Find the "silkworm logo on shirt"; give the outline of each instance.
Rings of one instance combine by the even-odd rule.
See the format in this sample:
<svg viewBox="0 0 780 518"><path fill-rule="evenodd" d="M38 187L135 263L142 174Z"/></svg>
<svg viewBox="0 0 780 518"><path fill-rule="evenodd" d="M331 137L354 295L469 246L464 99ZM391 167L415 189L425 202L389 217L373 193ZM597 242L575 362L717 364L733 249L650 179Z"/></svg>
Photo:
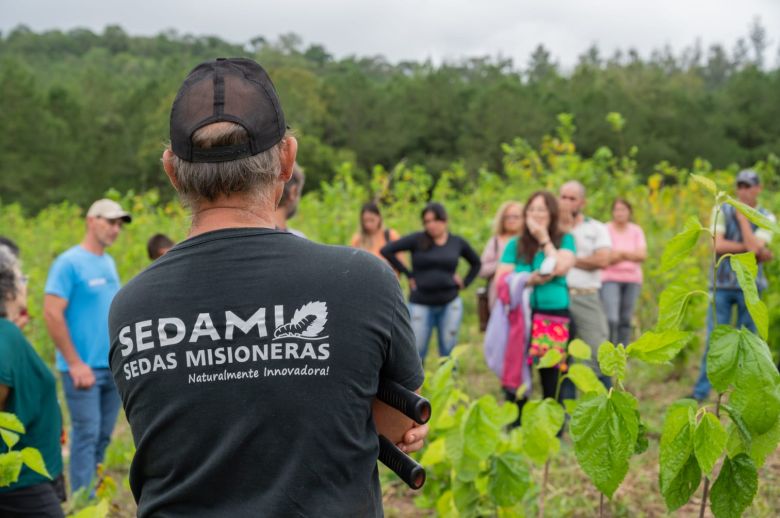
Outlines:
<svg viewBox="0 0 780 518"><path fill-rule="evenodd" d="M274 335L274 339L289 338L296 338L308 340L320 340L327 339L329 336L317 336L322 332L327 321L328 312L326 302L316 301L305 304L296 310L290 322L283 324L275 328Z"/></svg>

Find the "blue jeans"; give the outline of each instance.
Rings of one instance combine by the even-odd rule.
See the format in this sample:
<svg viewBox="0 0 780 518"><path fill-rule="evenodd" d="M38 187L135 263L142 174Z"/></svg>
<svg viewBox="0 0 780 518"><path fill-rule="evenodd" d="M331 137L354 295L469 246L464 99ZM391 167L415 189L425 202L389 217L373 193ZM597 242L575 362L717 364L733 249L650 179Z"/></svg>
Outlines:
<svg viewBox="0 0 780 518"><path fill-rule="evenodd" d="M739 289L718 289L715 294L716 315L718 324L731 324L732 308L736 305L736 328L744 327L755 333L756 327L746 307L743 292ZM709 347L710 336L714 327L711 305L707 312L707 342L704 354L702 358L699 377L694 387L693 396L700 401L707 398L711 389L711 385L707 377L706 360Z"/></svg>
<svg viewBox="0 0 780 518"><path fill-rule="evenodd" d="M433 305L433 306L409 303L409 308L411 320L411 324L415 337L417 349L423 361L427 353L429 342L434 326L437 330L439 356L448 356L457 343L458 335L463 313L463 306L461 298L457 297L446 305Z"/></svg>
<svg viewBox="0 0 780 518"><path fill-rule="evenodd" d="M76 389L68 372L62 372L63 387L71 419L70 450L70 485L73 492L83 487L89 487L95 474L97 465L102 462L116 421L121 402L110 369L93 369L96 383L88 389Z"/></svg>

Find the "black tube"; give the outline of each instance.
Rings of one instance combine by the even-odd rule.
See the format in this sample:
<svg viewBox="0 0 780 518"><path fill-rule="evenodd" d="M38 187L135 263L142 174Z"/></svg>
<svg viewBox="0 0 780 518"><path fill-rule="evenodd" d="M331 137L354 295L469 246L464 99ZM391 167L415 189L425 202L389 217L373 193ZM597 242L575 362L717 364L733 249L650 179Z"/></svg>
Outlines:
<svg viewBox="0 0 780 518"><path fill-rule="evenodd" d="M379 460L387 466L393 471L411 488L415 490L419 489L425 484L426 474L424 468L413 459L407 455L383 435L379 435Z"/></svg>
<svg viewBox="0 0 780 518"><path fill-rule="evenodd" d="M429 401L414 392L391 380L380 380L377 391L377 398L381 401L391 406L404 414L419 424L424 424L430 419L431 413L431 406Z"/></svg>

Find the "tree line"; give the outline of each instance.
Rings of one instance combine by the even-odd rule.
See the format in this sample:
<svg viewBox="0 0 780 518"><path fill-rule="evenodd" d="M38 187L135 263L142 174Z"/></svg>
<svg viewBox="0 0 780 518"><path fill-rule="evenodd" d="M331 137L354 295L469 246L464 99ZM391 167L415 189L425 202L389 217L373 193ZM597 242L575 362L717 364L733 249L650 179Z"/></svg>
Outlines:
<svg viewBox="0 0 780 518"><path fill-rule="evenodd" d="M317 188L320 181L330 179L344 162L354 163L357 178L367 179L374 165L390 168L402 161L424 167L435 176L456 161L476 178L480 169L503 172L503 145L520 137L535 147L556 128L556 114L573 113L579 151L588 157L605 145L618 154L633 154L640 174L651 175L659 162L686 168L698 157L705 157L716 167L751 164L780 149L780 70L766 31L757 19L747 34L730 48L718 43L704 50L698 42L678 54L665 47L644 58L631 48L605 57L595 45L585 51L571 70L563 70L543 44L538 46L525 64L517 65L510 59L487 57L469 58L437 65L428 61L391 63L381 56L335 58L320 44L305 44L297 34L285 34L272 42L259 36L240 46L213 36L182 35L170 30L152 37L130 36L120 26L107 26L101 34L84 29L36 33L21 25L0 38L0 203L19 202L30 212L64 199L84 206L110 188L140 191L157 188L170 195L158 162L167 139L169 110L179 83L196 63L219 56L250 56L267 68L279 92L289 122L300 140L299 160L307 172L307 188ZM604 115L618 111L627 123L619 128Z"/></svg>

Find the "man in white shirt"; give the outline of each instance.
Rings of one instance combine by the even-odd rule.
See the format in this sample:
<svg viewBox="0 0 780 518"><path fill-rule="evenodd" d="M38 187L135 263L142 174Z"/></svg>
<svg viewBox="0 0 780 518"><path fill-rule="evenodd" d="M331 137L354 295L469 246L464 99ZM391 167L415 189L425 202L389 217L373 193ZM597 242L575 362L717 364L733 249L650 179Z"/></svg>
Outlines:
<svg viewBox="0 0 780 518"><path fill-rule="evenodd" d="M567 275L567 283L570 293L570 312L573 324L574 338L579 338L588 344L595 353L600 345L609 339L608 322L600 298L599 291L601 287L601 270L608 265L611 241L607 228L604 224L582 214L586 203L585 188L579 181L569 181L562 185L559 192L559 201L562 214L571 215L572 221L571 226L568 230L574 237L576 245L576 262ZM591 365L607 389L611 386L611 379L601 374L596 361L592 361Z"/></svg>

